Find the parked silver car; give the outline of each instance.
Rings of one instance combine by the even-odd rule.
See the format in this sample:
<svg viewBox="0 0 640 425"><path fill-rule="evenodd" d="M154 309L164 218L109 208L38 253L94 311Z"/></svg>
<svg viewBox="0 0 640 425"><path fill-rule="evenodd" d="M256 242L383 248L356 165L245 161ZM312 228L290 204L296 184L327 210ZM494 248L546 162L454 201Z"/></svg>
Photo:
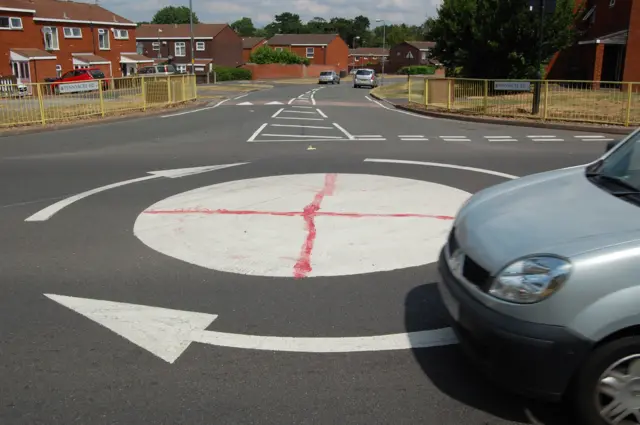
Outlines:
<svg viewBox="0 0 640 425"><path fill-rule="evenodd" d="M362 69L358 69L354 75L353 84L353 88L358 88L364 86L373 88L378 86L378 79L374 69L362 68Z"/></svg>
<svg viewBox="0 0 640 425"><path fill-rule="evenodd" d="M462 348L493 378L511 390L530 396L559 401L564 395L574 401L580 425L640 424L640 129L616 145L609 145L605 155L591 164L531 175L485 189L472 196L460 209L439 261L439 290Z"/></svg>
<svg viewBox="0 0 640 425"><path fill-rule="evenodd" d="M334 71L322 71L319 76L319 84L340 84L340 76Z"/></svg>

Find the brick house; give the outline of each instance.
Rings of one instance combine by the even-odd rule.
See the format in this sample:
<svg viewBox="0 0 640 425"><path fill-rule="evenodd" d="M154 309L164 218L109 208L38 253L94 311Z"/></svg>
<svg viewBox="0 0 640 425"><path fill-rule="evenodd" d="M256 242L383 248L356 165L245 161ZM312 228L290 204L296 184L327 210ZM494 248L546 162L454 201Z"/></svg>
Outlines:
<svg viewBox="0 0 640 425"><path fill-rule="evenodd" d="M150 60L136 54L135 41L136 24L95 4L53 0L0 0L0 75L14 75L21 82L42 82L45 78L59 76L66 71L79 68L94 67L100 68L106 76L115 77L125 76L135 71L137 66Z"/></svg>
<svg viewBox="0 0 640 425"><path fill-rule="evenodd" d="M635 82L640 81L640 57L638 53L640 49L640 0L585 0L585 12L581 15L577 24L578 29L584 32L578 42L573 46L555 55L547 68L547 78L552 79L599 81L608 81L615 82L620 81Z"/></svg>
<svg viewBox="0 0 640 425"><path fill-rule="evenodd" d="M243 45L241 37L227 24L194 24L194 61L196 73L209 73L213 65L236 67L243 64ZM138 28L136 37L138 53L157 59L166 60L170 57L178 70L182 72L191 72L191 33L189 24L145 24Z"/></svg>
<svg viewBox="0 0 640 425"><path fill-rule="evenodd" d="M389 72L396 72L403 67L407 66L428 65L437 64L431 57L431 51L435 46L435 42L425 41L405 41L391 47L389 54L389 62L387 68Z"/></svg>
<svg viewBox="0 0 640 425"><path fill-rule="evenodd" d="M349 67L373 66L381 64L384 57L388 62L389 54L389 50L387 49L372 47L361 47L349 50Z"/></svg>
<svg viewBox="0 0 640 425"><path fill-rule="evenodd" d="M243 47L243 62L245 63L249 62L251 54L258 48L265 44L268 41L262 37L242 37Z"/></svg>
<svg viewBox="0 0 640 425"><path fill-rule="evenodd" d="M337 34L277 34L268 40L267 45L276 50L289 50L301 57L309 59L311 64L318 65L331 65L344 70L348 69L349 54L349 50L348 46L342 38Z"/></svg>

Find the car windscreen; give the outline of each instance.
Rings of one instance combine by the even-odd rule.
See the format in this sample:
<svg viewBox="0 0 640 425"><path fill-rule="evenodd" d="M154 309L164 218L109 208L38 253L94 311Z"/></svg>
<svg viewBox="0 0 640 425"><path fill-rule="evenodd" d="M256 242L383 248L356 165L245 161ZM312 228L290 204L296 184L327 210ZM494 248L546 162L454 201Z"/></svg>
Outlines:
<svg viewBox="0 0 640 425"><path fill-rule="evenodd" d="M105 77L104 73L102 71L98 70L91 70L90 73L95 79L104 79Z"/></svg>
<svg viewBox="0 0 640 425"><path fill-rule="evenodd" d="M372 74L372 71L370 70L358 70L356 74L357 75L359 75L368 76Z"/></svg>
<svg viewBox="0 0 640 425"><path fill-rule="evenodd" d="M587 170L587 174L591 177L595 177L604 178L610 181L614 179L628 187L640 191L640 128L627 137L610 155L594 164Z"/></svg>
<svg viewBox="0 0 640 425"><path fill-rule="evenodd" d="M140 74L149 74L154 73L154 68L152 67L144 67L146 68L142 68L137 72Z"/></svg>
<svg viewBox="0 0 640 425"><path fill-rule="evenodd" d="M325 72L321 72L320 75L323 76L331 76L332 74L332 72L328 71L323 71Z"/></svg>

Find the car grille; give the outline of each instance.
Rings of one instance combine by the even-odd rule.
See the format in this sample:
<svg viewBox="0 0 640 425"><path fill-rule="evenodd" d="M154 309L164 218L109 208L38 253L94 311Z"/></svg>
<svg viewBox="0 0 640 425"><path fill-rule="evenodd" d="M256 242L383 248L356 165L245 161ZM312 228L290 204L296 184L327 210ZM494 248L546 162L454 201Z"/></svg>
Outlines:
<svg viewBox="0 0 640 425"><path fill-rule="evenodd" d="M462 275L467 281L483 289L485 288L490 278L490 273L485 269L475 262L472 258L465 254L462 269ZM455 228L453 228L450 233L448 240L448 245L449 255L452 255L455 251L459 249L459 244L455 235Z"/></svg>

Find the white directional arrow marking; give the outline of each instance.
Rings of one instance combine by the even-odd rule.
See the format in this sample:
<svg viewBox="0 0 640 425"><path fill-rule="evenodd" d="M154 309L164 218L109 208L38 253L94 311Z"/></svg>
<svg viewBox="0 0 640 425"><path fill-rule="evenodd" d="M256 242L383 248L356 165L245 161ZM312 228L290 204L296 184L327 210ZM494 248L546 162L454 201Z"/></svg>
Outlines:
<svg viewBox="0 0 640 425"><path fill-rule="evenodd" d="M254 105L250 102L241 102L243 103L238 103L237 106Z"/></svg>
<svg viewBox="0 0 640 425"><path fill-rule="evenodd" d="M284 103L276 101L271 101L273 102L269 102L264 105L281 105Z"/></svg>
<svg viewBox="0 0 640 425"><path fill-rule="evenodd" d="M24 221L31 222L46 221L59 211L77 201L97 193L129 184L162 177L171 178L176 178L222 169L245 164L247 163L237 163L233 164L229 164L188 168L156 171L148 172L149 176L142 177L119 182L97 188L71 196L55 203L39 211L26 219Z"/></svg>
<svg viewBox="0 0 640 425"><path fill-rule="evenodd" d="M451 328L365 337L302 338L247 335L209 331L205 330L218 316L211 314L176 310L132 304L48 294L44 294L49 298L113 331L124 338L168 362L172 363L194 342L226 347L272 351L319 353L336 353L382 351L432 347L456 344L457 340Z"/></svg>

